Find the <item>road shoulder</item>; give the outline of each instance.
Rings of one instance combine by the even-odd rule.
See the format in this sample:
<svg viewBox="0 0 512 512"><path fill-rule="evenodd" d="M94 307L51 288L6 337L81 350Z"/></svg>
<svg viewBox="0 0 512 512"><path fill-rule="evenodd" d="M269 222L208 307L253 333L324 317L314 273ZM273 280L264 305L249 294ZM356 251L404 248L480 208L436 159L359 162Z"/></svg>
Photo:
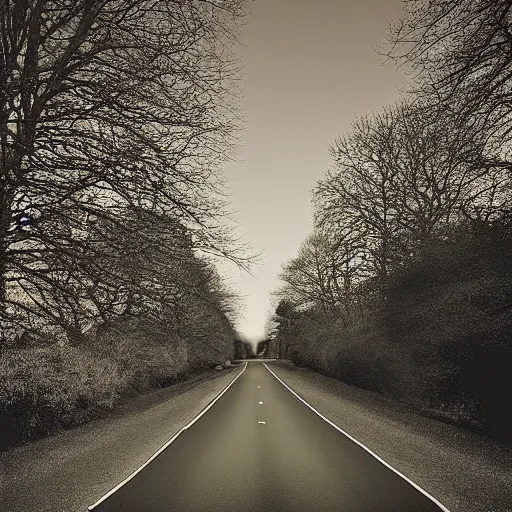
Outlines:
<svg viewBox="0 0 512 512"><path fill-rule="evenodd" d="M506 447L485 438L441 422L420 416L376 394L353 387L311 371L297 368L290 363L272 362L267 365L299 395L323 415L366 446L389 464L420 486L446 506L452 512L512 512L512 447Z"/></svg>

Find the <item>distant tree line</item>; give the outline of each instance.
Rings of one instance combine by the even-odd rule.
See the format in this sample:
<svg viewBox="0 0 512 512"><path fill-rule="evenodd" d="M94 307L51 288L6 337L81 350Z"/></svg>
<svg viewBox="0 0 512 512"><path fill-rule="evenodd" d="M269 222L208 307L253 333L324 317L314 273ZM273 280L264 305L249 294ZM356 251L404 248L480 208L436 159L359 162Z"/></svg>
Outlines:
<svg viewBox="0 0 512 512"><path fill-rule="evenodd" d="M284 349L284 356L345 381L407 402L421 411L473 428L503 440L511 440L505 406L512 383L512 199L510 150L512 75L512 2L490 0L416 0L404 2L405 16L390 27L389 42L380 51L413 74L416 86L403 101L354 122L350 132L337 139L331 147L332 166L313 189L314 231L303 243L298 255L283 266L272 335Z"/></svg>
<svg viewBox="0 0 512 512"><path fill-rule="evenodd" d="M241 339L240 337L235 338L234 359L237 360L245 359L254 357L254 353L253 346L250 342L245 339Z"/></svg>
<svg viewBox="0 0 512 512"><path fill-rule="evenodd" d="M54 1L48 0L0 1L0 357L6 370L0 378L0 412L19 429L32 420L14 417L23 408L29 411L49 409L47 423L52 424L51 411L73 410L72 401L86 401L92 410L108 394L106 408L133 385L139 389L174 380L185 373L233 355L235 297L216 271L215 259L226 258L243 267L248 264L243 245L226 225L227 204L220 170L234 146L237 115L238 66L233 50L245 6L245 1L103 0ZM46 395L43 388L67 387L65 374L52 382L52 370L65 364L100 381L95 373L103 366L97 359L115 361L95 391L76 385L76 396ZM119 371L119 382L106 382ZM48 369L43 376L37 366Z"/></svg>

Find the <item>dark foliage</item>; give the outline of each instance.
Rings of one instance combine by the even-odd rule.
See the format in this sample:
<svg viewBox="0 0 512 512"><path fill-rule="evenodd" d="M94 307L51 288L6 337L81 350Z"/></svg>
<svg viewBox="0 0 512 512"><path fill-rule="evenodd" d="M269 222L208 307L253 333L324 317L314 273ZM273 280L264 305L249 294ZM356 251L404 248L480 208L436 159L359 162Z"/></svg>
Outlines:
<svg viewBox="0 0 512 512"><path fill-rule="evenodd" d="M365 321L346 329L335 312L328 318L321 311L296 314L294 325L280 331L280 336L289 340L288 356L296 362L353 385L378 392L405 403L426 414L459 424L505 442L512 441L509 425L507 404L512 383L512 261L512 241L508 216L491 224L467 225L460 226L444 237L427 239L406 263L393 269L383 285L379 305Z"/></svg>

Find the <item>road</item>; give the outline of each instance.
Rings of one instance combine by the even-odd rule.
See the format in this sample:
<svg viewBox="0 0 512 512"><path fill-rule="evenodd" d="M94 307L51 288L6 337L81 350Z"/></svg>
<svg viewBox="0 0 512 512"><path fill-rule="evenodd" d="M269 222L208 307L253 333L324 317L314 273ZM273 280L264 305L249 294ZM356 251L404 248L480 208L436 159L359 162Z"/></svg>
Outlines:
<svg viewBox="0 0 512 512"><path fill-rule="evenodd" d="M212 407L137 474L109 496L91 509L95 512L130 512L275 511L407 512L438 512L444 509L349 438L325 421L295 396L259 361L249 363L244 371L228 390Z"/></svg>

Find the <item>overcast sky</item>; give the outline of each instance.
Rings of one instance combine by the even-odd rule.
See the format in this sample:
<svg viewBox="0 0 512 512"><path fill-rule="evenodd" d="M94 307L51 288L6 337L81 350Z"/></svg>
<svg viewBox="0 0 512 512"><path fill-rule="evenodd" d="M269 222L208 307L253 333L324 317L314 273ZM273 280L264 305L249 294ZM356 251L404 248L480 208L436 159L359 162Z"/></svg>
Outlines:
<svg viewBox="0 0 512 512"><path fill-rule="evenodd" d="M226 174L231 186L233 206L239 211L233 216L255 251L263 251L263 264L253 270L254 277L238 273L234 280L245 301L245 313L238 326L241 333L254 340L264 335L265 324L274 304L270 293L279 286L278 274L283 263L296 255L301 243L311 230L310 192L316 180L320 179L330 163L328 148L337 135L348 131L352 120L392 102L400 96L397 85L404 83L403 75L390 64L383 66L383 58L374 52L373 47L383 42L390 18L397 17L401 13L400 0L257 0L251 2L252 14L244 32L242 56L245 68L246 88L242 102L248 124L243 136L243 147L237 156L238 162L227 166Z"/></svg>

